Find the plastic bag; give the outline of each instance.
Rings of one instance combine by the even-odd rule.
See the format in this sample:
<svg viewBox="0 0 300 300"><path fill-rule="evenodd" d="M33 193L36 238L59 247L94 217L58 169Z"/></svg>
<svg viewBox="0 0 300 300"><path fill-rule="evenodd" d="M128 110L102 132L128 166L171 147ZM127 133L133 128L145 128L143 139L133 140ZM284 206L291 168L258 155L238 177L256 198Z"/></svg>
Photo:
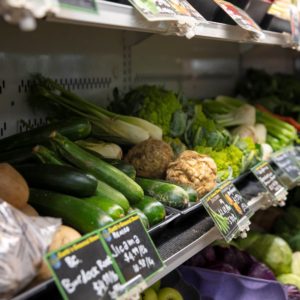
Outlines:
<svg viewBox="0 0 300 300"><path fill-rule="evenodd" d="M6 202L0 200L0 299L8 299L27 285L37 274L37 270L41 263L54 234L61 224L60 219L44 217L29 217Z"/></svg>

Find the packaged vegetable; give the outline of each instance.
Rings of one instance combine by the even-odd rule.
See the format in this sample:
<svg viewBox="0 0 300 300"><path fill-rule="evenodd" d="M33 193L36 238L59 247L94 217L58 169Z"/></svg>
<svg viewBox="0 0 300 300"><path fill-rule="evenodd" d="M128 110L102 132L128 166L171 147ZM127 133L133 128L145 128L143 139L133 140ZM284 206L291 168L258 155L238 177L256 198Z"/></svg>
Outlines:
<svg viewBox="0 0 300 300"><path fill-rule="evenodd" d="M61 223L60 219L37 217L29 217L13 207L8 202L0 201L0 233L1 237L0 242L0 268L2 271L0 275L0 299L9 299L28 284L37 274L37 270L40 265L54 234Z"/></svg>

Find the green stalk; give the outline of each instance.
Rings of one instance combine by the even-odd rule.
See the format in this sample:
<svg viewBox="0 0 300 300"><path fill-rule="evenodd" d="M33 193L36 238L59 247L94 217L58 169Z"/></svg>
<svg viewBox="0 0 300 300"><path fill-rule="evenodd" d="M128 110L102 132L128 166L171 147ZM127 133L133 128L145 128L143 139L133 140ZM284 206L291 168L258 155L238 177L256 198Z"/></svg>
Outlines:
<svg viewBox="0 0 300 300"><path fill-rule="evenodd" d="M53 87L59 91L63 97L72 100L69 102L76 104L76 106L80 104L81 109L87 109L91 113L95 113L97 112L102 114L113 119L117 119L130 124L141 128L148 132L149 136L155 139L162 139L162 129L159 127L143 119L135 117L129 116L125 116L113 113L101 107L83 99L77 95L71 92L66 90L58 84L50 79L45 79L47 80L47 84Z"/></svg>

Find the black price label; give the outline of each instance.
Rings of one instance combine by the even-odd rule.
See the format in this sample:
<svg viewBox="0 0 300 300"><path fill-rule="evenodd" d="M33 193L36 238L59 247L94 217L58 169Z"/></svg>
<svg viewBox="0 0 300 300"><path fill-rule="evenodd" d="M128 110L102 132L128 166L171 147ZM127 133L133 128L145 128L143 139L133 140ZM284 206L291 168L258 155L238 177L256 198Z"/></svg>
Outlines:
<svg viewBox="0 0 300 300"><path fill-rule="evenodd" d="M252 172L265 188L271 195L273 199L278 200L282 200L279 198L281 193L285 190L284 186L279 182L275 173L271 167L268 162L263 162L256 165L253 169L252 167Z"/></svg>
<svg viewBox="0 0 300 300"><path fill-rule="evenodd" d="M147 235L141 222L137 215L116 225L108 228L102 231L102 234L110 250L112 256L122 271L122 273L126 281L128 281L140 274L143 278L147 278L159 269L163 267L163 265L152 242Z"/></svg>
<svg viewBox="0 0 300 300"><path fill-rule="evenodd" d="M84 11L97 13L98 11L97 5L95 0L59 0L59 2L62 6L73 9Z"/></svg>
<svg viewBox="0 0 300 300"><path fill-rule="evenodd" d="M239 222L243 219L247 219L250 214L249 208L245 200L233 184L229 180L219 186L213 191L206 196L203 200L203 204L207 211L210 215L226 241L230 241L236 234L240 229Z"/></svg>
<svg viewBox="0 0 300 300"><path fill-rule="evenodd" d="M294 151L293 149L289 149L284 151L276 153L273 155L272 159L274 162L279 168L284 173L289 177L292 182L297 181L300 177L300 167Z"/></svg>
<svg viewBox="0 0 300 300"><path fill-rule="evenodd" d="M58 288L64 299L86 299L91 300L98 299L116 299L123 293L127 292L125 287L129 280L134 282L130 287L134 287L134 283L135 278L139 279L136 284L141 282L141 277L146 280L153 275L163 267L163 263L153 243L138 216L135 214L129 216L99 230L85 236L71 244L47 254L46 259L51 270Z"/></svg>

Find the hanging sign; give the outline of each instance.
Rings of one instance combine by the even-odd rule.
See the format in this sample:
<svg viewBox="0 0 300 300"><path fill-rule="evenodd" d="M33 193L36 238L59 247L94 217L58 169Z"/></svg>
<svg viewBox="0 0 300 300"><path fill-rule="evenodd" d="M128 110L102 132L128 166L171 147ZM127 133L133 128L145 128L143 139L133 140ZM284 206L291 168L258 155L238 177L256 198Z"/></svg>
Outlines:
<svg viewBox="0 0 300 300"><path fill-rule="evenodd" d="M271 167L268 162L262 162L257 165L251 169L252 172L259 181L262 184L266 191L271 197L273 204L280 204L284 202L286 200L287 192L285 188L279 181L275 173Z"/></svg>
<svg viewBox="0 0 300 300"><path fill-rule="evenodd" d="M72 243L50 253L46 255L46 260L53 274L56 284L64 299L89 299L87 300L117 299L127 293L138 284L142 284L145 289L145 280L147 280L163 267L163 263L152 241L139 218L136 214L132 214L110 225L91 233Z"/></svg>
<svg viewBox="0 0 300 300"><path fill-rule="evenodd" d="M247 230L250 224L249 218L251 214L248 206L246 201L239 192L236 188L231 181L226 181L211 192L202 200L203 205L209 214L212 218L225 240L229 242L231 240L240 232Z"/></svg>
<svg viewBox="0 0 300 300"><path fill-rule="evenodd" d="M258 37L261 39L265 36L261 29L251 17L243 10L229 2L221 0L214 0L215 3L227 14L242 28L253 33Z"/></svg>
<svg viewBox="0 0 300 300"><path fill-rule="evenodd" d="M281 151L279 151L273 154L272 159L273 161L277 166L281 172L282 173L280 177L281 181L289 187L293 186L296 183L300 181L300 167L299 163L295 154L295 151L293 147L289 147Z"/></svg>

